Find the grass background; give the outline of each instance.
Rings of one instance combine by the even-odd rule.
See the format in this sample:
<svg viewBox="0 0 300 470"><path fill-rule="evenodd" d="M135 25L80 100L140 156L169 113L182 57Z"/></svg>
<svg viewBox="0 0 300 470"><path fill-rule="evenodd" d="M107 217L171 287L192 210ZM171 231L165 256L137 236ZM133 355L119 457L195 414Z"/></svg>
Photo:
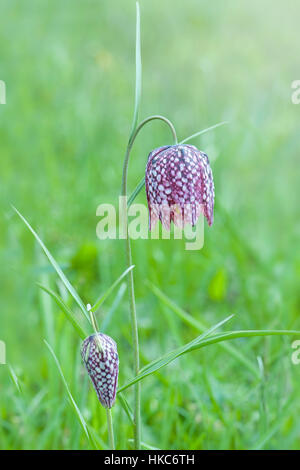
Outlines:
<svg viewBox="0 0 300 470"><path fill-rule="evenodd" d="M35 286L36 280L59 290L76 312L75 308L34 239L9 206L12 202L34 226L86 303L93 302L125 269L123 241L101 241L96 238L96 209L99 203L116 201L120 191L122 164L133 111L134 85L135 2L122 0L0 1L0 77L7 85L7 104L0 106L0 241L0 339L6 342L7 359L16 373L23 393L18 392L6 365L0 365L0 449L83 449L90 448L70 405L53 360L43 341L45 337L55 350L74 397L86 420L96 429L101 439L107 440L105 415L85 377L81 364L78 339L55 304ZM133 242L137 303L143 364L197 336L197 331L186 325L152 293L145 281L149 280L195 318L212 325L234 312L237 316L223 329L299 329L299 205L296 190L299 179L299 106L291 104L291 82L299 77L298 49L300 5L297 1L268 0L240 1L141 1L143 80L141 118L158 113L169 117L175 124L179 139L225 119L231 123L196 139L193 143L208 153L213 167L216 191L215 223L212 228L205 227L205 247L199 252L185 251L182 241L139 241ZM241 339L232 342L258 369L258 355L265 366L262 381L217 345L184 356L163 371L142 381L143 441L155 447L171 449L300 449L299 394L300 367L291 363L291 337ZM132 377L131 342L127 294L120 298L110 297L97 316L100 323L106 318L106 331L119 342L120 384ZM145 128L136 143L130 167L129 186L133 189L144 173L147 154L157 146L170 143L170 133L164 125L156 122ZM113 411L118 448L127 448L133 432L118 402ZM144 191L137 200L145 203ZM131 389L125 395L131 403Z"/></svg>

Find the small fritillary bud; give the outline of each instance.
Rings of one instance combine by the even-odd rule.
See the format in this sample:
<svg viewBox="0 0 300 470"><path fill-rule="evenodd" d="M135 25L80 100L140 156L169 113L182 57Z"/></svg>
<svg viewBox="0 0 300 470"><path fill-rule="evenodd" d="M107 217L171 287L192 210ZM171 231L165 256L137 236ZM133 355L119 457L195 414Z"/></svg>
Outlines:
<svg viewBox="0 0 300 470"><path fill-rule="evenodd" d="M116 394L118 379L118 374L119 362L116 343L113 339L106 335L101 333L97 333L86 338L82 344L81 351L81 355L86 368L97 394L99 400L105 408L111 408L114 404L116 398Z"/></svg>
<svg viewBox="0 0 300 470"><path fill-rule="evenodd" d="M195 225L201 213L206 217L209 227L213 222L214 194L214 186L212 173L207 155L192 145L184 145L180 144L178 145L161 147L154 150L149 154L146 168L145 181L149 212L149 229L154 228L158 218L161 222L166 230L170 230L170 223L172 219L175 225L182 227L187 223Z"/></svg>

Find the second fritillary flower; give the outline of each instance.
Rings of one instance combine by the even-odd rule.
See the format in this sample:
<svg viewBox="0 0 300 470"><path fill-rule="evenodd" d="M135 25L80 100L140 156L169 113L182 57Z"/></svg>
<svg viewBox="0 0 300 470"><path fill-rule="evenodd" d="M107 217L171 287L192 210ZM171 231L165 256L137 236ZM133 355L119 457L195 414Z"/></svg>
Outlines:
<svg viewBox="0 0 300 470"><path fill-rule="evenodd" d="M94 387L100 402L106 408L111 408L115 402L118 379L118 374L119 362L116 343L113 339L106 335L101 333L96 333L86 338L83 343L81 349L81 355L86 368Z"/></svg>
<svg viewBox="0 0 300 470"><path fill-rule="evenodd" d="M194 226L201 213L207 218L208 225L212 225L213 221L214 197L214 186L212 173L207 155L192 145L182 145L178 145L161 147L154 150L149 154L146 170L145 181L149 212L149 225L150 231L154 226L159 218L165 229L169 230L171 220L176 226L183 227L187 222Z"/></svg>

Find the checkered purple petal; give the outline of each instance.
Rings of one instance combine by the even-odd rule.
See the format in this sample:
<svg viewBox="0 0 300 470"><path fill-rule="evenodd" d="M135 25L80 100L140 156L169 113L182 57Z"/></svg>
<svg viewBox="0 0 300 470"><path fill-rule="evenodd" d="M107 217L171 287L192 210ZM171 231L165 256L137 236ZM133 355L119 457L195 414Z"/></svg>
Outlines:
<svg viewBox="0 0 300 470"><path fill-rule="evenodd" d="M118 379L119 360L118 357L117 346L114 340L105 334L99 333L98 334L94 334L85 339L81 348L81 355L86 368L97 394L99 400L105 408L111 408L115 402ZM101 349L98 347L100 342Z"/></svg>
<svg viewBox="0 0 300 470"><path fill-rule="evenodd" d="M214 196L214 186L212 173L207 155L192 145L175 145L173 146L166 146L155 149L149 155L146 168L145 181L149 212L149 226L150 230L154 227L158 219L162 222L163 226L168 230L170 229L170 223L173 219L174 224L183 227L187 222L194 226L201 212L206 218L210 226L213 222Z"/></svg>

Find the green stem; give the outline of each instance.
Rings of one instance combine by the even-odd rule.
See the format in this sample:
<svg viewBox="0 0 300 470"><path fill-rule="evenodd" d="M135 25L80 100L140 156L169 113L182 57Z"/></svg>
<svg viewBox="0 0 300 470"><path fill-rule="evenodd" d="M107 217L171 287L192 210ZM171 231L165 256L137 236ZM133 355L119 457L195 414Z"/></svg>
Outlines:
<svg viewBox="0 0 300 470"><path fill-rule="evenodd" d="M177 143L177 138L175 129L172 123L167 118L158 115L154 115L143 120L131 134L127 147L123 165L122 186L121 194L123 197L123 201L122 212L125 217L126 229L126 243L125 247L126 253L126 261L128 267L132 266L132 257L130 240L128 234L127 220L128 221L126 200L127 196L127 183L128 167L130 155L135 139L142 128L149 122L156 119L161 120L167 124L170 127L175 143ZM133 271L131 270L128 275L128 286L130 305L131 321L133 345L134 365L135 374L139 374L139 344L135 297L134 288L134 282ZM140 405L140 393L141 395L140 383L137 383L134 388L134 439L135 449L140 449L141 444L141 428Z"/></svg>
<svg viewBox="0 0 300 470"><path fill-rule="evenodd" d="M107 418L108 436L110 450L114 450L115 448L114 437L113 426L111 409L106 409L107 414Z"/></svg>
<svg viewBox="0 0 300 470"><path fill-rule="evenodd" d="M175 129L172 123L168 119L163 116L158 115L154 115L147 118L140 123L136 129L132 134L129 140L125 156L123 167L122 190L122 196L127 196L127 176L129 159L131 150L133 146L135 140L137 136L140 131L144 126L144 125L153 120L160 120L166 123L169 127L171 131L174 141L175 146L178 141Z"/></svg>

